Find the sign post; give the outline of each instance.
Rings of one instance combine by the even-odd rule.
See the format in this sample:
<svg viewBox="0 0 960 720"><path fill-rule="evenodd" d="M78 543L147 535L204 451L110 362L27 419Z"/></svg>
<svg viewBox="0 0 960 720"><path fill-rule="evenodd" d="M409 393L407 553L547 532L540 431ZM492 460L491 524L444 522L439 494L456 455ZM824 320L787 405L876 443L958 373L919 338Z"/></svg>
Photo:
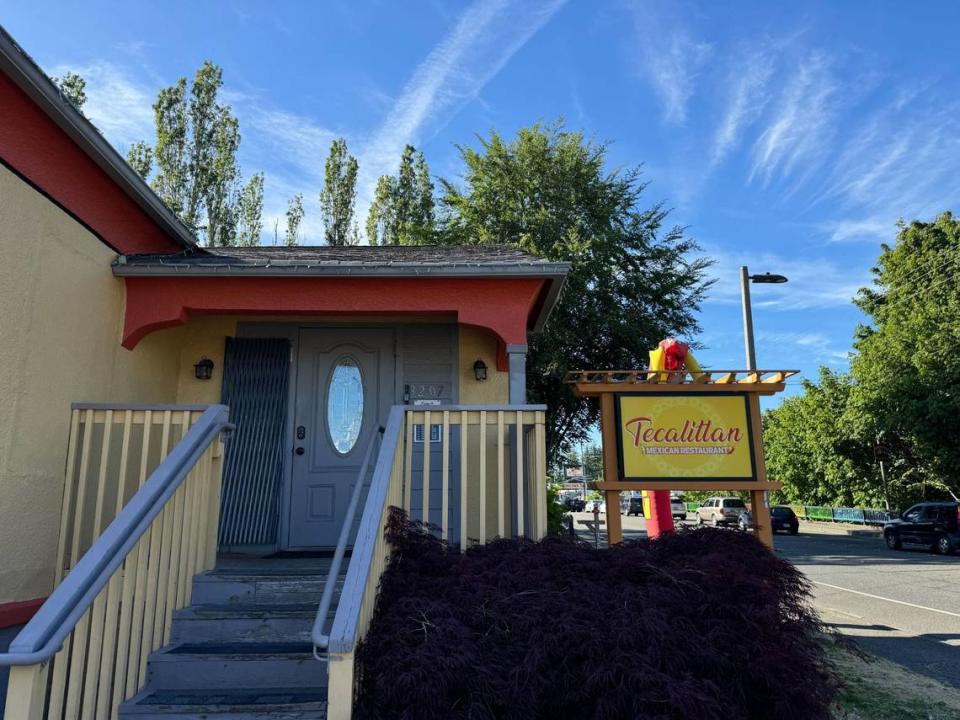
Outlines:
<svg viewBox="0 0 960 720"><path fill-rule="evenodd" d="M623 490L749 490L757 538L772 547L772 534L767 496L770 490L779 489L781 484L767 480L764 460L759 397L783 391L786 379L798 371L699 370L695 371L573 371L565 378L580 396L597 396L600 402L605 481L597 486L606 495L609 544L623 542L618 497Z"/></svg>

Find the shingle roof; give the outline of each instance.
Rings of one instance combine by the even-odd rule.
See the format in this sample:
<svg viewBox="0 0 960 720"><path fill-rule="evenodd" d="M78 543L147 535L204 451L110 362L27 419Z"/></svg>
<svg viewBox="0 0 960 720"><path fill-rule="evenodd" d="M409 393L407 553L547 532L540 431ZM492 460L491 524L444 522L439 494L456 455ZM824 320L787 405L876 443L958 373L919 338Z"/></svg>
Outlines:
<svg viewBox="0 0 960 720"><path fill-rule="evenodd" d="M381 275L451 275L518 274L564 276L569 269L569 263L552 261L527 253L509 245L432 245L426 246L320 246L278 247L273 246L210 248L171 255L129 255L118 259L114 264L114 273L119 276L142 275L281 275L294 274L317 275L349 275L358 274Z"/></svg>

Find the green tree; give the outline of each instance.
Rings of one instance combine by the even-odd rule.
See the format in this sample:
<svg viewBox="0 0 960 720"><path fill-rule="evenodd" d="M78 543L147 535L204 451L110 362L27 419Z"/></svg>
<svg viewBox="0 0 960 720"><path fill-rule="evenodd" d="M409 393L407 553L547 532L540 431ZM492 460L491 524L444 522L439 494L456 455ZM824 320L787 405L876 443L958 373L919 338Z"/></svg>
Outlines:
<svg viewBox="0 0 960 720"><path fill-rule="evenodd" d="M957 441L957 419L960 415L960 284L960 221L948 211L929 223L916 221L901 225L895 246L884 245L874 271L874 287L861 289L855 303L868 315L871 323L858 329L852 371L856 384L851 400L856 420L865 431L876 432L880 452L889 459L892 485L909 488L921 495L928 487L956 498L960 495L960 445Z"/></svg>
<svg viewBox="0 0 960 720"><path fill-rule="evenodd" d="M262 221L261 221L263 201L264 177L263 173L255 173L241 191L237 202L238 218L236 244L240 246L255 246L259 244L262 230Z"/></svg>
<svg viewBox="0 0 960 720"><path fill-rule="evenodd" d="M62 95L80 112L83 106L87 102L86 87L86 81L81 75L72 72L68 72L61 78L54 77L52 79L59 89Z"/></svg>
<svg viewBox="0 0 960 720"><path fill-rule="evenodd" d="M152 169L153 157L152 151L149 145L142 141L137 141L129 150L127 156L127 162L144 180L148 179Z"/></svg>
<svg viewBox="0 0 960 720"><path fill-rule="evenodd" d="M764 440L767 472L770 478L785 483L780 497L784 502L819 505L875 507L882 503L882 492L875 476L876 469L871 461L870 448L856 425L849 421L849 402L854 385L851 376L821 368L818 382L803 381L803 393L786 398L778 408L765 412L763 420Z"/></svg>
<svg viewBox="0 0 960 720"><path fill-rule="evenodd" d="M411 145L407 145L402 154L397 176L381 176L378 180L374 199L369 211L366 226L368 238L371 245L409 245L430 243L433 239L435 224L433 192L434 188L424 156Z"/></svg>
<svg viewBox="0 0 960 720"><path fill-rule="evenodd" d="M188 91L186 78L181 78L173 85L160 91L154 106L156 135L153 147L144 142L135 143L128 155L128 162L142 177L149 178L153 188L168 207L208 246L224 246L258 241L262 207L263 175L255 175L241 188L239 167L236 158L240 142L239 125L229 106L219 101L219 93L223 84L221 68L208 61L198 69Z"/></svg>
<svg viewBox="0 0 960 720"><path fill-rule="evenodd" d="M288 200L288 207L286 213L287 224L285 237L287 246L295 246L299 244L299 238L300 228L305 213L303 205L303 198L302 194L298 193Z"/></svg>
<svg viewBox="0 0 960 720"><path fill-rule="evenodd" d="M465 166L463 187L442 179L442 204L447 216L437 236L446 243L509 243L538 256L572 263L565 290L545 329L530 339L527 370L529 400L547 404L548 454L553 460L572 443L583 441L598 419L597 403L576 397L562 379L569 369L645 367L650 349L665 336L693 334L699 329L694 315L709 284L704 275L710 261L693 255L699 248L680 228L662 229L668 213L660 203L641 207L644 185L639 169L607 170L607 145L585 140L581 133L567 131L561 124L523 128L509 143L496 133L480 140L480 149L458 148Z"/></svg>
<svg viewBox="0 0 960 720"><path fill-rule="evenodd" d="M346 142L342 137L333 141L326 163L324 187L320 194L320 201L326 241L330 245L344 245L355 244L352 230L358 168L357 159L349 154Z"/></svg>

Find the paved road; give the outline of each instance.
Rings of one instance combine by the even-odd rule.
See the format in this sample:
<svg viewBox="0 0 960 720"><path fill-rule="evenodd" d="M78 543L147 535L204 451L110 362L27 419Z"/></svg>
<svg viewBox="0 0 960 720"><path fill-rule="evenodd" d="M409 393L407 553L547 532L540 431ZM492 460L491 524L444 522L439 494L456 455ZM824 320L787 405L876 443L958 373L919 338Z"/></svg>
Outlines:
<svg viewBox="0 0 960 720"><path fill-rule="evenodd" d="M825 622L857 641L864 649L960 689L960 556L942 557L921 549L889 551L880 537L861 537L801 532L798 536L776 535L775 550L803 571L814 584L814 603ZM576 513L577 528L581 538L593 542L592 514ZM623 517L625 537L645 536L644 520ZM600 543L605 546L605 525L601 525Z"/></svg>
<svg viewBox="0 0 960 720"><path fill-rule="evenodd" d="M865 649L906 666L917 672L960 688L960 557L941 557L922 550L888 551L880 538L854 537L813 534L801 534L797 536L778 536L775 541L776 550L803 571L814 584L814 602L825 622L854 639Z"/></svg>

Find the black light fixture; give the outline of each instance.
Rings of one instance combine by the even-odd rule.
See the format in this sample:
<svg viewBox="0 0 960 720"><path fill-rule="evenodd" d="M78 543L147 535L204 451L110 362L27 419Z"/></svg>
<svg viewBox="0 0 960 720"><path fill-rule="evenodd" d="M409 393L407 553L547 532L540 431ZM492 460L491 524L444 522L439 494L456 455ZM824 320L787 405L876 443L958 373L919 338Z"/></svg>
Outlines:
<svg viewBox="0 0 960 720"><path fill-rule="evenodd" d="M477 359L473 366L476 381L485 381L487 378L487 366L482 359Z"/></svg>
<svg viewBox="0 0 960 720"><path fill-rule="evenodd" d="M749 278L753 283L762 284L780 284L788 282L788 278L782 275L767 272L762 274L750 275Z"/></svg>
<svg viewBox="0 0 960 720"><path fill-rule="evenodd" d="M214 366L213 361L204 356L194 365L195 371L195 377L199 380L207 380L211 379Z"/></svg>

